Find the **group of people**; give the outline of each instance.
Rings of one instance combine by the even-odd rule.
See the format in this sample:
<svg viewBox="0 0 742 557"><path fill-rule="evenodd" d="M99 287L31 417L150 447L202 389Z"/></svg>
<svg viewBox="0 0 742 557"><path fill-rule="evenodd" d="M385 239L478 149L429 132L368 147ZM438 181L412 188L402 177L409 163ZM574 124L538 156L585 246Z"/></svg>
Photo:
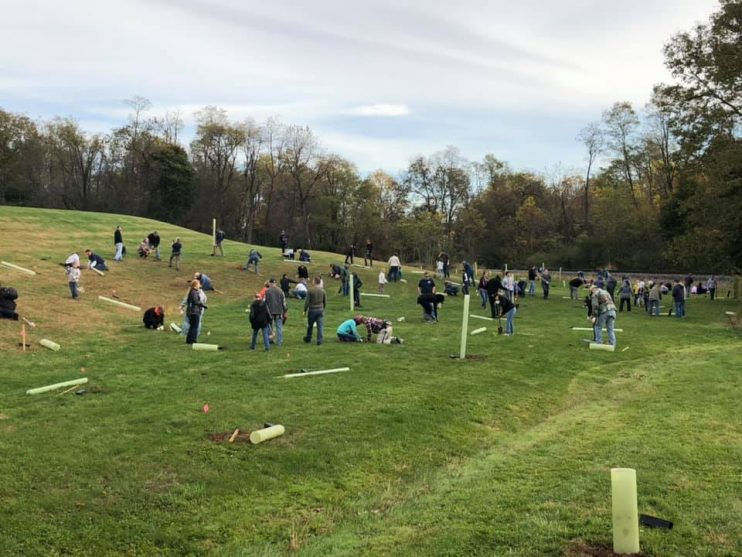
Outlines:
<svg viewBox="0 0 742 557"><path fill-rule="evenodd" d="M142 259L146 259L150 257L157 261L161 261L161 250L160 252L161 238L159 234L156 230L149 233L139 244L137 250L138 256ZM121 262L124 258L126 254L126 248L123 238L123 229L119 224L114 231L114 262ZM180 261L182 249L182 244L180 238L176 237L171 244L171 253L169 259L169 267L175 267L178 271L180 268Z"/></svg>

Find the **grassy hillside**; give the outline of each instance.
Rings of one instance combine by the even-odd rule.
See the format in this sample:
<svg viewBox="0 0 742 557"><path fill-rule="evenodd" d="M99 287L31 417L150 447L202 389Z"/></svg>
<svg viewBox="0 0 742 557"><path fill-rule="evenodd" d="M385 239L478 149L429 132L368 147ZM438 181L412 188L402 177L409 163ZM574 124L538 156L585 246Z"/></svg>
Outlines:
<svg viewBox="0 0 742 557"><path fill-rule="evenodd" d="M558 287L547 302L538 297L521 300L514 337L497 336L496 324L472 319L471 327L488 326L486 333L468 338L470 358L463 362L448 357L458 351L462 299L448 298L438 324L423 324L415 301L418 276L406 269L407 284L389 285L390 299L364 297L363 313L392 319L404 345L342 344L335 341L335 327L351 314L335 283L327 285L326 345L304 345L300 301L291 301L284 346L267 352L248 350L250 329L244 309L266 277L295 272L295 264L281 262L278 248L262 248L261 277L240 270L249 248L236 242L225 242L226 258L209 257L211 237L161 223L116 215L0 207L1 259L38 271L34 278L0 267L0 282L20 290L19 312L37 325L29 330L30 352L20 352L19 324L0 319L0 514L1 555L222 555L226 556L467 555L594 555L611 544L610 467L637 468L640 512L674 520L673 531L642 530L642 551L649 556L733 556L742 544L742 436L739 414L742 341L723 312L742 309L734 300L691 299L687 319L650 318L641 310L618 314L619 346L615 353L590 353L575 326L586 326L583 308ZM164 304L168 321L182 321L176 309L186 290L186 280L197 270L207 273L222 293L210 295L202 339L228 348L218 353L193 352L175 333L144 330L140 314L96 300L114 290L122 300L143 307ZM60 262L75 249L100 251L113 268L103 277L83 271L81 300L71 301ZM139 240L156 228L166 249L177 234L184 243L182 270L134 256ZM242 436L232 445L224 439L237 428L247 433L267 422L284 424L286 435L254 447ZM84 376L90 378L84 395L57 392L28 396L25 389ZM130 256L121 264L112 263L113 228L121 223ZM290 371L350 366L348 373L293 379L276 377ZM314 252L310 272L324 272L342 256ZM359 270L367 292L376 292L376 267ZM44 337L63 345L58 353L37 344ZM487 316L472 297L472 312Z"/></svg>

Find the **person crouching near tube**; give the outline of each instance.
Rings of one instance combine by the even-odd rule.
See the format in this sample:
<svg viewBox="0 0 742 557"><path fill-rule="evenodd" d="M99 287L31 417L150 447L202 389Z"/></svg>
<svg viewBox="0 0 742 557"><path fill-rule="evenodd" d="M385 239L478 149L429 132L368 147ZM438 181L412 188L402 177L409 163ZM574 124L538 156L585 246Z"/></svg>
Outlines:
<svg viewBox="0 0 742 557"><path fill-rule="evenodd" d="M505 336L514 336L514 319L517 312L516 306L510 299L505 290L498 290L495 298L495 302L500 308L500 315L506 317L506 321Z"/></svg>

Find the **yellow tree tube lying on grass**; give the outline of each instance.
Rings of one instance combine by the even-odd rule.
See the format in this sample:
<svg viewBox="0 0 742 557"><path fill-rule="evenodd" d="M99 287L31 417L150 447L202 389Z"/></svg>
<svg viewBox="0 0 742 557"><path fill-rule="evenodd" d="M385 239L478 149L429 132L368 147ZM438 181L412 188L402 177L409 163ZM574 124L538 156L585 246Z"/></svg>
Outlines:
<svg viewBox="0 0 742 557"><path fill-rule="evenodd" d="M41 345L51 350L55 351L59 351L61 347L60 346L60 345L48 339L42 339L39 341L40 345Z"/></svg>
<svg viewBox="0 0 742 557"><path fill-rule="evenodd" d="M281 425L274 425L267 428L262 429L253 431L250 435L250 439L251 443L256 444L269 440L282 435L285 433L285 428Z"/></svg>
<svg viewBox="0 0 742 557"><path fill-rule="evenodd" d="M31 395L38 394L54 390L61 388L66 387L84 384L88 382L88 378L80 378L73 380L67 381L32 389L27 390L25 394Z"/></svg>

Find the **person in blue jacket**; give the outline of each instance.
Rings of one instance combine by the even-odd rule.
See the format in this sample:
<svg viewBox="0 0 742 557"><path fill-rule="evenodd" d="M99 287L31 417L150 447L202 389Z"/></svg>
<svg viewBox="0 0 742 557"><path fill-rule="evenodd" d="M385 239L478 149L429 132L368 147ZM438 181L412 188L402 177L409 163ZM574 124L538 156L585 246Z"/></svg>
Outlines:
<svg viewBox="0 0 742 557"><path fill-rule="evenodd" d="M361 321L360 317L345 320L337 329L337 336L340 342L363 342L363 340L357 329L357 326Z"/></svg>

